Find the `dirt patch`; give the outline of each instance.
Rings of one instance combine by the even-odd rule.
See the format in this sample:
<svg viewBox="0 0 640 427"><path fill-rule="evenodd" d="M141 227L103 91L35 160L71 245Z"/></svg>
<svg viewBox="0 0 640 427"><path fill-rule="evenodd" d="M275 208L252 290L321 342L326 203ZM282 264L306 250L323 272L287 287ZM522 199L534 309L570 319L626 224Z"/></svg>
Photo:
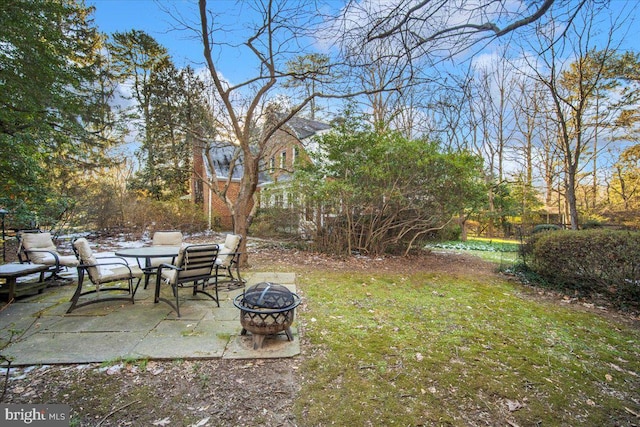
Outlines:
<svg viewBox="0 0 640 427"><path fill-rule="evenodd" d="M405 257L395 256L371 257L358 256L348 257L335 257L323 254L279 247L272 247L258 246L252 248L250 260L251 268L257 271L272 269L281 269L292 268L298 270L302 270L310 268L318 270L363 272L370 271L413 274L419 272L436 272L453 274L496 275L496 266L473 256L462 254L431 252L426 252L421 255L417 255Z"/></svg>
<svg viewBox="0 0 640 427"><path fill-rule="evenodd" d="M102 366L95 364L67 366L44 366L18 369L13 373L3 403L45 403L68 404L72 409L72 417L80 417L70 424L76 426L206 426L234 426L238 425L291 426L295 425L290 409L297 390L296 372L299 363L298 359L266 360L216 360L206 361L186 361L137 363Z"/></svg>

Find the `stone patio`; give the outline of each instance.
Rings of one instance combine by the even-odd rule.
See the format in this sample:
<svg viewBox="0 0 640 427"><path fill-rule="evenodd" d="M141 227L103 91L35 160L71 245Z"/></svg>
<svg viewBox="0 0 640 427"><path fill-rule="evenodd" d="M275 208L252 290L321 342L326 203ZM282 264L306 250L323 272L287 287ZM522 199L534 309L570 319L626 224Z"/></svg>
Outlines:
<svg viewBox="0 0 640 427"><path fill-rule="evenodd" d="M251 334L240 336L239 310L231 302L242 290L220 291L220 307L205 296L191 296L189 292L181 292L181 318L165 303L153 304L153 285L144 290L141 285L136 294L134 305L123 301L108 301L79 308L69 314L65 314L72 294L76 286L72 283L64 286L46 288L42 294L20 298L0 311L0 341L3 347L10 340L10 345L0 350L0 355L11 358L13 366L48 364L69 364L146 359L150 360L227 358L231 359L282 358L294 357L300 353L299 337L294 323L292 330L295 341L289 342L284 333L266 338L261 349L253 350ZM247 286L266 281L284 284L295 293L295 273L264 273L247 274ZM170 296L170 288L163 285L163 292Z"/></svg>

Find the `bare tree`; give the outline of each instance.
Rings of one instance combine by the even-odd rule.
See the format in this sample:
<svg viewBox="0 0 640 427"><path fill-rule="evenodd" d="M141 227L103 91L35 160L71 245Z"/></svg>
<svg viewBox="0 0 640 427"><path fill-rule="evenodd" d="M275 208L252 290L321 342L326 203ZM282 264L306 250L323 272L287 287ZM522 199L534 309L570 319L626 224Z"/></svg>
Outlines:
<svg viewBox="0 0 640 427"><path fill-rule="evenodd" d="M552 23L542 28L538 32L540 44L538 51L539 61L530 64L539 82L544 85L551 100L557 133L556 146L563 163L563 191L566 199L571 228L577 229L579 224L577 191L582 173L600 148L595 146L593 119L595 115L599 121L603 120L595 113L602 112L601 107L596 108L596 101L601 99L598 92L608 86L608 66L615 57L616 51L613 35L621 23L614 20L609 27L609 31L600 47L593 36L598 10L590 6L582 11L580 18L571 24L568 28L562 29L563 33L571 32L572 37L564 39L561 43L556 43L556 34L560 29Z"/></svg>
<svg viewBox="0 0 640 427"><path fill-rule="evenodd" d="M208 8L206 0L199 0L199 12L200 18L199 33L203 41L205 62L210 76L216 97L219 139L230 143L235 152L229 160L229 171L226 183L211 182L211 187L225 202L232 215L234 232L246 236L257 206L254 200L261 170L272 137L306 106L318 98L344 98L365 94L367 90L353 91L348 87L339 87L337 79L330 90L325 83L329 75L340 75L343 81L353 81L348 75L352 71L336 61L325 63L309 72L306 68L291 67L291 59L310 51L308 33L318 26L318 18L311 8L298 1L276 0L260 0L240 4L249 9L246 14L256 18L242 30L243 41L232 45L235 50L253 59L254 66L249 77L238 83L232 83L224 78L214 59L224 46L228 46L230 37L229 30L218 24L216 15ZM315 88L300 99L292 101L284 108L278 108L278 102L292 80L303 78L307 84L306 88ZM237 194L230 194L229 190L234 169L241 165L243 170ZM243 239L241 250L245 252L246 239ZM387 90L388 83L375 90ZM318 85L310 84L313 79Z"/></svg>
<svg viewBox="0 0 640 427"><path fill-rule="evenodd" d="M389 56L413 61L419 58L428 58L432 61L450 58L475 46L483 46L495 39L507 35L531 25L547 14L554 12L555 16L569 24L588 0L573 1L569 0L545 0L538 2L518 3L505 0L483 0L475 3L463 0L401 0L392 2L351 1L346 9L344 27L352 30L348 32L353 46L361 46L365 43L388 39L396 48L389 52Z"/></svg>
<svg viewBox="0 0 640 427"><path fill-rule="evenodd" d="M237 196L231 197L228 191L230 181L221 187L217 182L211 187L225 200L233 218L235 232L246 236L256 205L254 201L260 170L270 138L298 113L317 98L344 98L396 91L392 96L373 98L380 117L388 121L397 118L399 100L404 104L411 98L405 87L419 84L426 75L422 71L436 63L439 51L449 58L483 40L487 41L531 24L556 7L567 14L565 21L572 21L574 12L584 4L565 0L545 0L536 10L511 9L512 3L505 0L483 2L473 9L463 2L433 1L413 2L402 0L391 6L383 2L351 2L339 12L341 17L325 28L332 31L329 41L340 48L340 61L332 54L328 63L309 72L305 67L291 67L291 59L313 53L314 49L309 37L310 31L318 28L320 19L317 10L297 1L277 0L257 0L238 4L242 14L257 18L251 23L243 22L243 40L230 38L230 29L221 25L222 19L207 7L207 0L199 0L199 14L198 33L203 43L205 61L216 95L219 139L228 141L236 151L229 164L232 169L242 161L243 172ZM216 61L224 46L233 48L235 54L254 58L253 74L237 83L228 75L226 80ZM286 82L297 79L305 79L305 88L313 88L303 98L291 101L268 121L267 112L286 91ZM354 83L365 76L363 70L375 70L375 83L354 88ZM341 75L330 89L324 83L327 75ZM417 58L421 67L415 67ZM336 87L342 81L344 86Z"/></svg>
<svg viewBox="0 0 640 427"><path fill-rule="evenodd" d="M438 136L443 147L447 150L459 151L472 149L476 140L474 133L477 127L473 113L471 92L472 88L472 73L473 69L469 67L464 75L460 76L452 75L446 76L439 87L433 91L432 99L428 105L430 127L429 131L434 135Z"/></svg>

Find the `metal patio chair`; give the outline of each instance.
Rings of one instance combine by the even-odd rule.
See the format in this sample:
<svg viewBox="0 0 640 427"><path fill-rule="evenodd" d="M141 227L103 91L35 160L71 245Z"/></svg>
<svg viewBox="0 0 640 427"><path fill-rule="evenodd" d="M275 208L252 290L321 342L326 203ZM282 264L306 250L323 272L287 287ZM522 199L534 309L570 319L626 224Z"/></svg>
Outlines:
<svg viewBox="0 0 640 427"><path fill-rule="evenodd" d="M71 304L67 311L69 313L76 309L90 304L108 301L121 300L129 301L134 305L134 296L144 273L139 267L129 265L125 259L117 256L107 256L99 257L94 254L85 238L78 238L73 243L73 247L79 261L78 270L78 284L75 292L71 299ZM126 292L129 296L112 296L100 298L99 293L106 292ZM89 279L94 288L85 289L85 274ZM80 303L80 298L90 294L96 294L96 298L84 300ZM134 279L138 279L135 289L133 283ZM105 283L110 285L105 287ZM123 283L126 285L117 285Z"/></svg>
<svg viewBox="0 0 640 427"><path fill-rule="evenodd" d="M46 280L57 280L55 279L70 280L61 277L57 274L69 267L75 267L80 263L75 255L61 255L53 241L51 233L38 230L24 230L19 233L18 260L22 263L44 264L50 268L40 274L40 281L45 281L45 273L52 273Z"/></svg>
<svg viewBox="0 0 640 427"><path fill-rule="evenodd" d="M241 277L240 270L240 259L241 253L239 252L242 236L237 234L227 234L224 244L220 246L219 252L215 264L215 270L216 280L218 284L223 283L227 283L228 290L231 290L243 287L246 281Z"/></svg>
<svg viewBox="0 0 640 427"><path fill-rule="evenodd" d="M215 271L215 264L218 254L218 244L195 244L185 246L181 248L174 264L162 264L158 267L154 302L162 301L168 303L177 313L180 318L180 309L179 288L192 288L192 294L202 293L215 301L218 307L220 306ZM170 285L176 302L160 296L160 289L163 282ZM215 295L210 294L206 289L210 286L214 287Z"/></svg>

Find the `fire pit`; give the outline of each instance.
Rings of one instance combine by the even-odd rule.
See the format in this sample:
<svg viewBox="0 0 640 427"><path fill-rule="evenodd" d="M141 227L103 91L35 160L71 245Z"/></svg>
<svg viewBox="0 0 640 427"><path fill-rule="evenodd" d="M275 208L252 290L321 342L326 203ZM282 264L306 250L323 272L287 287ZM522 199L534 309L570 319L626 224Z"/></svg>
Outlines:
<svg viewBox="0 0 640 427"><path fill-rule="evenodd" d="M269 282L262 282L248 288L243 294L237 296L233 301L234 305L241 310L240 319L243 328L240 335L246 335L247 331L252 333L254 350L261 348L265 337L269 335L274 335L284 331L289 341L294 340L290 327L294 320L294 311L301 301L299 296L282 285Z"/></svg>

